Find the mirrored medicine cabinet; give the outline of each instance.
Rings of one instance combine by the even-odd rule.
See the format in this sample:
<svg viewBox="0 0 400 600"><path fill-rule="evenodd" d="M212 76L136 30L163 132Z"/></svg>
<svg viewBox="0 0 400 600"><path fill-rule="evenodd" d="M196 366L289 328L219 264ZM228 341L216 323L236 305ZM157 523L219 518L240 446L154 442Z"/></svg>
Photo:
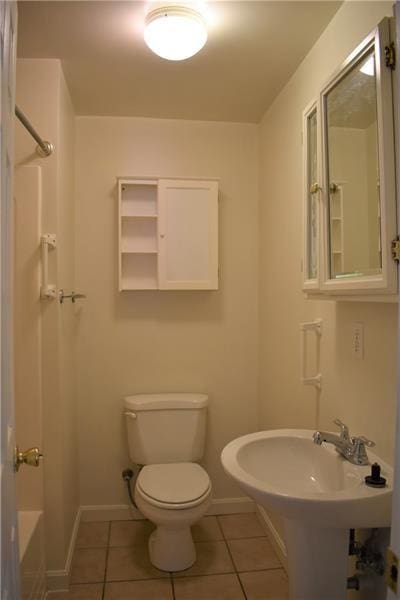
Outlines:
<svg viewBox="0 0 400 600"><path fill-rule="evenodd" d="M392 242L397 237L392 78L393 70L389 20L385 19L351 54L322 89L319 96L303 112L304 177L304 232L303 289L309 298L392 300L397 299L397 267L392 255Z"/></svg>

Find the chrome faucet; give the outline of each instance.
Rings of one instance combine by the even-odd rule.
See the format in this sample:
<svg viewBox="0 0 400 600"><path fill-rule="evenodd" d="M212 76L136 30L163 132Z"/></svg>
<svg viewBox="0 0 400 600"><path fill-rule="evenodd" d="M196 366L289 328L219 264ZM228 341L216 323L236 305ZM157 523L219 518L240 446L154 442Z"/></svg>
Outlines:
<svg viewBox="0 0 400 600"><path fill-rule="evenodd" d="M324 442L333 444L338 452L346 459L352 463L357 465L364 466L369 464L368 456L366 451L366 447L374 447L375 443L363 436L357 437L352 437L350 436L348 427L338 419L335 419L334 423L340 427L340 435L322 431L315 431L313 435L313 440L315 444L320 445Z"/></svg>

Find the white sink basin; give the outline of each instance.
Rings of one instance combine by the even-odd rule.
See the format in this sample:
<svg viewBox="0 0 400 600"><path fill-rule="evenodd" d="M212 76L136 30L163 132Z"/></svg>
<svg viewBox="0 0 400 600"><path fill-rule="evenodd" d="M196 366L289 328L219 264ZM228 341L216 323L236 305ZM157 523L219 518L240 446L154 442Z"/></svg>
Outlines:
<svg viewBox="0 0 400 600"><path fill-rule="evenodd" d="M324 443L320 446L313 443L311 430L284 429L259 432L241 437L231 442L224 448L221 458L225 471L238 482L239 486L258 503L283 517L284 522L290 586L290 599L295 600L345 600L347 588L349 528L362 528L388 527L390 523L393 475L392 468L368 450L369 461L381 464L381 475L387 479L386 488L373 488L366 485L364 479L371 471L370 465L362 467L352 464L337 453L333 445Z"/></svg>
<svg viewBox="0 0 400 600"><path fill-rule="evenodd" d="M324 443L320 446L313 443L311 430L286 429L259 432L241 437L231 442L224 448L221 458L223 466L227 473L235 479L247 494L257 502L290 519L310 520L315 525L338 528L365 528L390 526L393 469L368 450L370 462L378 461L382 468L381 475L387 479L387 486L383 488L373 488L366 485L364 480L365 476L370 474L371 466L362 467L352 464L337 453L333 445Z"/></svg>

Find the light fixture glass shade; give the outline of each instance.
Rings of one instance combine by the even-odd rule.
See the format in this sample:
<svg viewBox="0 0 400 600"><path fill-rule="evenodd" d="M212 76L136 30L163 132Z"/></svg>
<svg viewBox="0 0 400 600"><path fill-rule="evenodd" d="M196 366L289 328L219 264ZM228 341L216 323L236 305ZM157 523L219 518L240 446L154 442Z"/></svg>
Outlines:
<svg viewBox="0 0 400 600"><path fill-rule="evenodd" d="M168 60L185 60L200 51L207 41L207 29L205 21L201 15L196 11L192 9L184 7L166 7L154 10L147 15L145 24L144 37L146 43L151 50L159 56Z"/></svg>

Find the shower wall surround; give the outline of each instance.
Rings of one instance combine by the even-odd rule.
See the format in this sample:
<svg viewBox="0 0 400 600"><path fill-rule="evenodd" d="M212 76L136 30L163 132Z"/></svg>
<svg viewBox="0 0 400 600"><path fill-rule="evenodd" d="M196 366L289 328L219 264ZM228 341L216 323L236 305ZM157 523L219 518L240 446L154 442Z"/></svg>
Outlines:
<svg viewBox="0 0 400 600"><path fill-rule="evenodd" d="M68 567L68 554L78 507L76 404L75 406L75 341L77 321L70 303L61 306L56 300L40 301L37 288L40 317L40 334L41 354L38 364L42 401L42 420L43 450L45 539L49 585L62 583ZM60 61L23 59L17 62L17 103L44 136L55 144L56 151L50 158L40 159L35 152L35 143L17 121L16 128L16 168L23 165L40 165L42 188L42 218L40 233L56 233L58 242L57 250L51 253L49 261L51 280L64 289L73 289L74 269L74 114L68 90L65 83ZM17 412L24 412L24 401L30 403L30 397L19 395ZM38 235L36 259L40 259L39 248L40 240Z"/></svg>

